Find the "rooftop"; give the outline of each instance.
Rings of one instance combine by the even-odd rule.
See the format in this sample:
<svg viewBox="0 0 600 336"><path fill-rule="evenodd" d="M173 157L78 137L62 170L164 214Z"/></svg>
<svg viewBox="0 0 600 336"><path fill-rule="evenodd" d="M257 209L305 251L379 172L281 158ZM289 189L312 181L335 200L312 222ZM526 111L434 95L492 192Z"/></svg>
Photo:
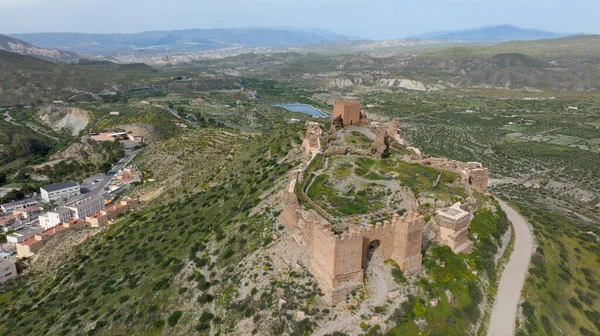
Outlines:
<svg viewBox="0 0 600 336"><path fill-rule="evenodd" d="M28 238L43 231L43 228L39 227L28 227L23 229L16 232L14 232L7 236L10 236L18 238Z"/></svg>
<svg viewBox="0 0 600 336"><path fill-rule="evenodd" d="M461 204L460 203L456 203L447 209L438 211L439 214L442 218L453 221L459 220L465 217L469 217L470 216L469 212L465 211L460 208Z"/></svg>
<svg viewBox="0 0 600 336"><path fill-rule="evenodd" d="M69 188L76 187L80 186L78 184L72 181L68 181L70 182L66 182L54 184L42 187L40 188L48 192L50 192L64 189Z"/></svg>
<svg viewBox="0 0 600 336"><path fill-rule="evenodd" d="M11 208L25 205L27 206L37 204L39 203L36 199L30 198L22 200L21 200L8 203L2 204L2 207L7 208Z"/></svg>

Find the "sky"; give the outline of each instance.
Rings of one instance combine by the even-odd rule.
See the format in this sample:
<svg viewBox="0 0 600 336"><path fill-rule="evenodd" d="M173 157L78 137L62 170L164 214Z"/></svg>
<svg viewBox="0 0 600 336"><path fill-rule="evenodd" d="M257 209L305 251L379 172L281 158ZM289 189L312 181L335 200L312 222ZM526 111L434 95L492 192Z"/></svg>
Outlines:
<svg viewBox="0 0 600 336"><path fill-rule="evenodd" d="M0 34L42 32L128 33L156 30L168 30L202 28L269 27L318 28L349 36L379 40L404 37L433 31L462 29L500 24L511 24L527 28L534 28L563 33L600 33L600 0L594 0L209 0L0 0Z"/></svg>

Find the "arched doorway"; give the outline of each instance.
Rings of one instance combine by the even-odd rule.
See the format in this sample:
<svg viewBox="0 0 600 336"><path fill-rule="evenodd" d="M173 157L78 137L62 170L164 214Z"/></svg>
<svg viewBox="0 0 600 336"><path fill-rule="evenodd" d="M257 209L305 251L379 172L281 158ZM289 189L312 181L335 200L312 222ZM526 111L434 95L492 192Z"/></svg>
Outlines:
<svg viewBox="0 0 600 336"><path fill-rule="evenodd" d="M376 263L383 261L382 251L381 246L381 240L375 239L368 244L364 253L364 268L365 272L369 266L369 264Z"/></svg>

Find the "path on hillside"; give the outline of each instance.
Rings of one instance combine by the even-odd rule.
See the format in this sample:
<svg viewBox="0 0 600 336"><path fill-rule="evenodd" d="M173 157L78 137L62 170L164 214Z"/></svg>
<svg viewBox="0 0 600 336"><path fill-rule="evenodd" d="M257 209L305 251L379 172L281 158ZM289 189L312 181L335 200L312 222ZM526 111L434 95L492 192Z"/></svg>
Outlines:
<svg viewBox="0 0 600 336"><path fill-rule="evenodd" d="M527 221L504 201L498 199L499 204L510 220L513 224L515 237L514 249L501 277L493 308L487 336L499 336L514 335L515 329L515 321L522 290L527 273L531 256L533 252L533 236Z"/></svg>
<svg viewBox="0 0 600 336"><path fill-rule="evenodd" d="M372 307L384 305L387 298L387 293L396 287L389 266L384 266L382 261L374 261L369 267L367 271L367 275L368 288L371 290L369 299L361 303L359 311L353 314L348 315L336 320L327 322L322 326L316 329L313 335L318 336L322 336L331 334L337 331L342 331L347 334L356 335L363 332L359 326L362 320L361 315L370 315Z"/></svg>

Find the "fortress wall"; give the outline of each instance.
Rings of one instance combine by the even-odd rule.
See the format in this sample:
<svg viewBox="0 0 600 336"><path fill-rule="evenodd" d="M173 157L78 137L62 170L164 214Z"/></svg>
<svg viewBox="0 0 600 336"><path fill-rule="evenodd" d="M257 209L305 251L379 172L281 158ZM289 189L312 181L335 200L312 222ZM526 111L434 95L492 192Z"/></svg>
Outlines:
<svg viewBox="0 0 600 336"><path fill-rule="evenodd" d="M384 260L392 258L395 243L394 239L395 237L394 233L396 228L388 221L382 223L378 223L374 226L367 227L360 230L357 232L363 237L362 256L362 268L367 268L367 258L368 247L370 243L379 239L380 245L377 252Z"/></svg>
<svg viewBox="0 0 600 336"><path fill-rule="evenodd" d="M311 266L313 273L320 283L324 284L323 289L334 287L335 261L335 237L330 224L326 225L313 225L312 243Z"/></svg>
<svg viewBox="0 0 600 336"><path fill-rule="evenodd" d="M393 258L404 272L409 275L417 272L421 269L422 259L421 251L424 226L424 217L410 212L406 218L401 218L395 213L393 217L392 224L396 227L395 234L395 249L393 254Z"/></svg>
<svg viewBox="0 0 600 336"><path fill-rule="evenodd" d="M363 237L356 235L343 235L344 239L336 236L335 243L335 255L336 253L334 275L340 275L354 273L362 271L362 255Z"/></svg>

